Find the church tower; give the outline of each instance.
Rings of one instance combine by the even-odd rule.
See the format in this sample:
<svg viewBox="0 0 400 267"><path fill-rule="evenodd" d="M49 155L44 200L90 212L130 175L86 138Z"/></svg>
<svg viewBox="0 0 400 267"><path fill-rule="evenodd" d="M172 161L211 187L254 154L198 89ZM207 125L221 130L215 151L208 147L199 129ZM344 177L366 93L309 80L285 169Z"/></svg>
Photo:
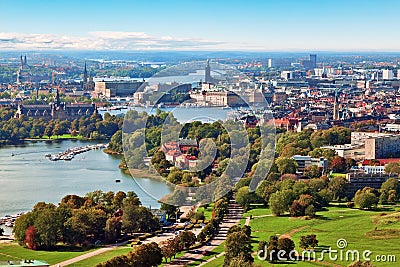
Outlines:
<svg viewBox="0 0 400 267"><path fill-rule="evenodd" d="M57 88L56 94L55 105L56 107L60 107L61 102L60 99L59 91Z"/></svg>
<svg viewBox="0 0 400 267"><path fill-rule="evenodd" d="M86 60L84 66L83 80L83 84L86 85L88 81L88 76L87 69Z"/></svg>
<svg viewBox="0 0 400 267"><path fill-rule="evenodd" d="M205 68L205 83L212 83L211 71L210 68L209 60L207 60L207 64Z"/></svg>
<svg viewBox="0 0 400 267"><path fill-rule="evenodd" d="M337 88L335 91L334 105L333 114L333 119L335 120L339 120L339 110L338 97Z"/></svg>

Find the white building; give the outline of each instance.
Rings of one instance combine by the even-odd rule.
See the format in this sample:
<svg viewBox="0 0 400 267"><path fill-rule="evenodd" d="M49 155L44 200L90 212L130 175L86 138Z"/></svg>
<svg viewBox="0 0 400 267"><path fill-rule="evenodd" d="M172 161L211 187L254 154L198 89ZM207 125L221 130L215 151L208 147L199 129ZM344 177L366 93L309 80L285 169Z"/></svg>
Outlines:
<svg viewBox="0 0 400 267"><path fill-rule="evenodd" d="M292 79L294 78L293 73L293 71L283 71L282 70L281 75L282 78L287 80Z"/></svg>
<svg viewBox="0 0 400 267"><path fill-rule="evenodd" d="M383 79L384 80L392 80L394 78L393 71L391 70L385 70L387 69L383 70L383 75L382 73Z"/></svg>
<svg viewBox="0 0 400 267"><path fill-rule="evenodd" d="M268 59L268 68L272 68L273 66L273 61L270 57L270 59Z"/></svg>
<svg viewBox="0 0 400 267"><path fill-rule="evenodd" d="M312 166L316 166L322 170L324 172L327 170L328 166L328 160L322 157L320 158L312 158L309 156L294 155L292 158L295 160L298 166L297 167L298 172L301 173L308 167Z"/></svg>

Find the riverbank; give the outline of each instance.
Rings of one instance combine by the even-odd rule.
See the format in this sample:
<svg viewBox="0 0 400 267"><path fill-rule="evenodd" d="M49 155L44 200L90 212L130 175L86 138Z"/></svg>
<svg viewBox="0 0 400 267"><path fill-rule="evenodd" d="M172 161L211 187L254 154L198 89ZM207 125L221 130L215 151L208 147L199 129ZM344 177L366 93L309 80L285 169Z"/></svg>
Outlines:
<svg viewBox="0 0 400 267"><path fill-rule="evenodd" d="M125 169L121 169L125 174L130 175L135 178L148 178L152 179L163 180L163 179L159 174L155 174L148 171L149 170L135 169L129 169L123 168Z"/></svg>
<svg viewBox="0 0 400 267"><path fill-rule="evenodd" d="M99 141L110 140L105 138L97 139L92 139L83 137L79 135L75 136L70 135L72 134L63 134L65 135L47 137L43 137L27 138L19 140L0 140L0 146L3 145L19 145L24 143L25 142L35 142L39 141L41 142L66 141L81 141L94 142Z"/></svg>
<svg viewBox="0 0 400 267"><path fill-rule="evenodd" d="M106 148L102 151L105 153L111 155L121 155L122 157L123 153L120 153L107 148Z"/></svg>

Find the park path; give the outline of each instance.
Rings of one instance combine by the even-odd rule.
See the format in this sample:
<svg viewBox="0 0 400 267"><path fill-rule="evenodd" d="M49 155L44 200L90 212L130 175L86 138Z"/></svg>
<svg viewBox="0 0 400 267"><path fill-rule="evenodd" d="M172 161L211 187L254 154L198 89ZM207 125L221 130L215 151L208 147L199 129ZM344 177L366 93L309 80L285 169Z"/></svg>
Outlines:
<svg viewBox="0 0 400 267"><path fill-rule="evenodd" d="M213 237L209 245L202 246L199 250L206 251L212 251L216 247L223 243L225 241L227 233L229 228L239 223L243 213L243 209L236 203L234 199L230 199L229 202L229 208L228 206L229 213L225 215L220 227L218 234ZM163 266L173 267L180 266L185 266L193 262L202 258L204 256L200 253L188 252L181 257ZM225 252L223 252L215 257L218 257ZM206 264L209 261L205 261ZM198 265L202 266L203 264Z"/></svg>
<svg viewBox="0 0 400 267"><path fill-rule="evenodd" d="M309 227L310 226L304 226L297 228L293 229L290 231L281 235L280 238L291 238L292 235Z"/></svg>
<svg viewBox="0 0 400 267"><path fill-rule="evenodd" d="M216 255L212 258L210 258L198 265L198 267L203 266L212 261L226 254L224 253L226 252L222 252L220 253L217 255ZM248 225L250 224L250 219L251 221L250 217L246 217L245 225L249 226Z"/></svg>
<svg viewBox="0 0 400 267"><path fill-rule="evenodd" d="M92 257L103 253L107 251L110 251L116 249L117 247L126 245L128 242L129 241L126 241L119 243L102 248L96 250L82 255L76 257L59 263L50 266L53 267L60 267L70 265L75 263Z"/></svg>

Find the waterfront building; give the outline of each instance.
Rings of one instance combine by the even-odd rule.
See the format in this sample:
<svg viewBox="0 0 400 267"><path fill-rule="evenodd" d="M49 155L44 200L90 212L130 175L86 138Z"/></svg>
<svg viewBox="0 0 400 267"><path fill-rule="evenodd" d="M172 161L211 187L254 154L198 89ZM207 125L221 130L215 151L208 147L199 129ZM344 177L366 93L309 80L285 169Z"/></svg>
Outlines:
<svg viewBox="0 0 400 267"><path fill-rule="evenodd" d="M98 112L95 104L88 104L84 103L78 104L70 104L64 103L60 101L59 92L57 91L55 102L48 105L24 105L20 103L18 105L15 117L20 119L22 116L35 118L37 119L42 118L45 120L59 119L60 120L70 120L79 119L83 116L90 116Z"/></svg>
<svg viewBox="0 0 400 267"><path fill-rule="evenodd" d="M144 82L134 81L98 81L96 82L95 83L95 93L99 96L103 96L108 98L115 97L122 97L133 96L133 95L137 90L139 88L143 85Z"/></svg>

